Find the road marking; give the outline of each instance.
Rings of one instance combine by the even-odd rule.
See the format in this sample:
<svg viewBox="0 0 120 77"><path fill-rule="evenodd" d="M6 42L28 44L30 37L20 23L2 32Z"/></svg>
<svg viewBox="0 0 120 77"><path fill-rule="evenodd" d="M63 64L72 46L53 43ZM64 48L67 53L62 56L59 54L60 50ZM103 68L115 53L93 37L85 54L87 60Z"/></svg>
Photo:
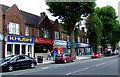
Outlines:
<svg viewBox="0 0 120 77"><path fill-rule="evenodd" d="M48 67L42 67L44 68L40 68L43 69L48 69Z"/></svg>
<svg viewBox="0 0 120 77"><path fill-rule="evenodd" d="M72 72L65 74L67 75L71 75L69 74L80 72L88 69L90 68L86 68Z"/></svg>
<svg viewBox="0 0 120 77"><path fill-rule="evenodd" d="M99 66L107 63L108 62L103 62L105 63L98 64L95 66Z"/></svg>

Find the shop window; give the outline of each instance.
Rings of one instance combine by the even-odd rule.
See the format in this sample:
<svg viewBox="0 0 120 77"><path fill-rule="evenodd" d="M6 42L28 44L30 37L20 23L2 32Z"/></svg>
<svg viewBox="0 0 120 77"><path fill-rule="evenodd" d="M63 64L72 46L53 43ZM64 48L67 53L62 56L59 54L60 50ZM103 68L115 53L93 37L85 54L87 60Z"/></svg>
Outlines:
<svg viewBox="0 0 120 77"><path fill-rule="evenodd" d="M43 33L43 37L45 38L49 38L49 31L48 30L44 30Z"/></svg>
<svg viewBox="0 0 120 77"><path fill-rule="evenodd" d="M47 53L47 50L50 49L51 45L45 44L36 44L35 47L35 51L34 49L35 53Z"/></svg>
<svg viewBox="0 0 120 77"><path fill-rule="evenodd" d="M16 44L15 47L15 55L19 55L20 53L20 45Z"/></svg>
<svg viewBox="0 0 120 77"><path fill-rule="evenodd" d="M7 44L7 55L12 55L13 47L13 45L11 44Z"/></svg>
<svg viewBox="0 0 120 77"><path fill-rule="evenodd" d="M55 39L59 39L59 32L55 31Z"/></svg>
<svg viewBox="0 0 120 77"><path fill-rule="evenodd" d="M25 54L26 46L24 45L22 45L22 54Z"/></svg>
<svg viewBox="0 0 120 77"><path fill-rule="evenodd" d="M25 35L28 36L29 36L29 26L26 25L25 30Z"/></svg>
<svg viewBox="0 0 120 77"><path fill-rule="evenodd" d="M19 24L11 22L8 23L10 24L6 27L9 29L9 34L15 34L19 35L20 33L19 29L20 31Z"/></svg>

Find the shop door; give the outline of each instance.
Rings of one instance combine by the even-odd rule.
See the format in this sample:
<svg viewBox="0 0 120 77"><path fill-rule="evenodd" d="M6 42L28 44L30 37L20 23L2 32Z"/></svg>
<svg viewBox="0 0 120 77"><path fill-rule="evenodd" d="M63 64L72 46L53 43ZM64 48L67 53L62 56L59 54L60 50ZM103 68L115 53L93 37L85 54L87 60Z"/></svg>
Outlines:
<svg viewBox="0 0 120 77"><path fill-rule="evenodd" d="M19 44L15 44L15 55L19 55L20 53L20 45Z"/></svg>
<svg viewBox="0 0 120 77"><path fill-rule="evenodd" d="M22 45L22 54L25 54L26 50L26 46L24 45Z"/></svg>
<svg viewBox="0 0 120 77"><path fill-rule="evenodd" d="M28 45L28 56L32 57L32 45Z"/></svg>

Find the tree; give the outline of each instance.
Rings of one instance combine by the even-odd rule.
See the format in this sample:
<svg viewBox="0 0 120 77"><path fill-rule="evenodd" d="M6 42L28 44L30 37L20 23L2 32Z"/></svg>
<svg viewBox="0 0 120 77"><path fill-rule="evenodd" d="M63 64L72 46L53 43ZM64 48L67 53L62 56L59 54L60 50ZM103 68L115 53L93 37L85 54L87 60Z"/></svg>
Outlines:
<svg viewBox="0 0 120 77"><path fill-rule="evenodd" d="M94 48L94 52L97 52L98 50L98 46L99 46L101 42L101 38L102 34L103 25L101 21L97 16L96 14L93 14L89 16L88 17L86 20L86 26L88 30L87 31L87 36L89 39L89 41L90 45L94 47L93 50Z"/></svg>
<svg viewBox="0 0 120 77"><path fill-rule="evenodd" d="M116 19L117 18L115 10L112 6L104 6L106 7L98 8L100 7L96 8L96 11L97 15L102 22L103 24L102 36L101 41L102 43L101 44L103 47L104 53L105 51L106 46L107 48L107 43L108 43L110 39L109 40L109 35L111 35L111 32L113 28L114 24L114 22Z"/></svg>
<svg viewBox="0 0 120 77"><path fill-rule="evenodd" d="M82 14L84 17L89 16L87 15L93 12L96 5L95 2L71 2L73 3L67 2L48 2L46 3L49 7L49 9L48 9L53 15L54 16L58 16L60 20L63 20L61 21L65 23L63 23L65 27L66 27L68 32L71 37L71 55L75 57L76 59L75 49L75 45L73 44L75 43L74 39L75 41L74 36L74 31L76 27L76 23L81 21L82 20L82 16L81 18Z"/></svg>
<svg viewBox="0 0 120 77"><path fill-rule="evenodd" d="M114 25L110 33L109 32L109 36L108 39L109 37L109 42L112 47L113 52L114 52L116 48L118 43L120 40L120 25L118 20L115 20L114 23Z"/></svg>

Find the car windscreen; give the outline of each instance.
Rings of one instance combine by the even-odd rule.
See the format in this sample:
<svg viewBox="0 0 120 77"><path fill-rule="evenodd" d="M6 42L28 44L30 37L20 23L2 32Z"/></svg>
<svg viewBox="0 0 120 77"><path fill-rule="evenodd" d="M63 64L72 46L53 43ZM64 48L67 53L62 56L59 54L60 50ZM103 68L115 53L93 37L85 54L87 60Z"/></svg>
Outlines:
<svg viewBox="0 0 120 77"><path fill-rule="evenodd" d="M63 57L63 54L59 54L55 57Z"/></svg>
<svg viewBox="0 0 120 77"><path fill-rule="evenodd" d="M7 56L9 57L5 57L3 60L3 61L7 61L14 58L16 56Z"/></svg>

